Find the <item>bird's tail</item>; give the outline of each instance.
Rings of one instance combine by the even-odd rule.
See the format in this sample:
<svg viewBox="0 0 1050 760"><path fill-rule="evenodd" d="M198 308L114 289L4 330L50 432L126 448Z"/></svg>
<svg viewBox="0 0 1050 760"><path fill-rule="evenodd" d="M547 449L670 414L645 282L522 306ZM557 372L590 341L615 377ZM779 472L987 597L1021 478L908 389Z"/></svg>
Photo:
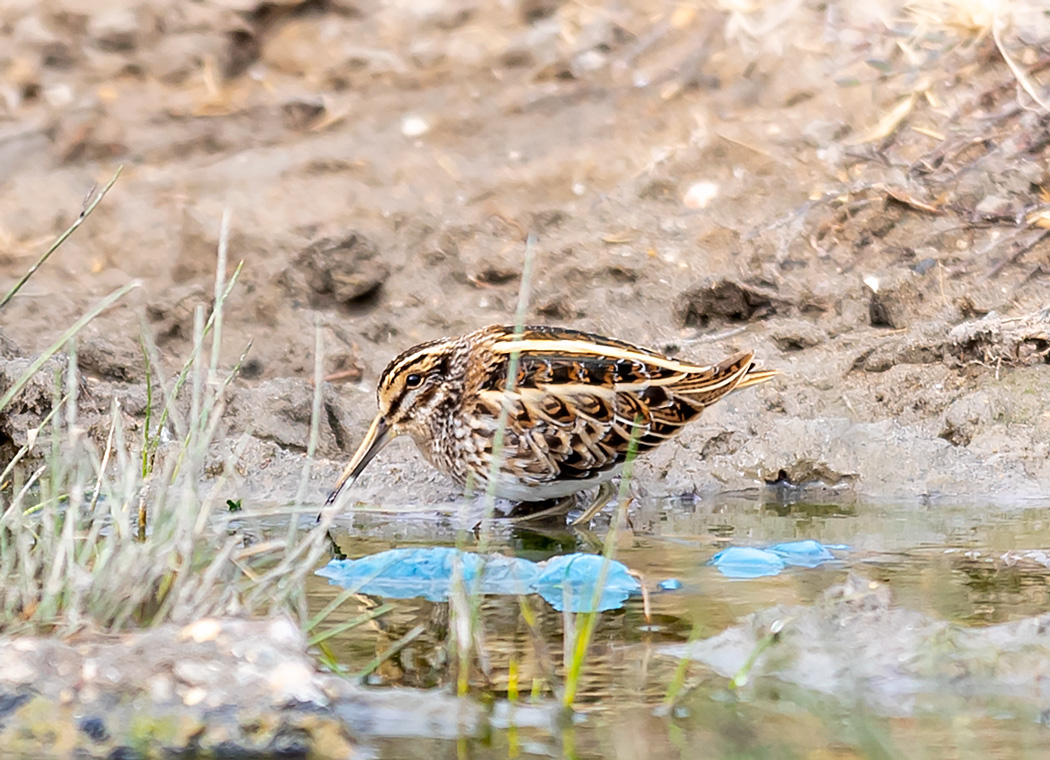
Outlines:
<svg viewBox="0 0 1050 760"><path fill-rule="evenodd" d="M770 380L781 373L776 369L763 369L753 365L736 385L734 390L740 390L748 387L766 382Z"/></svg>
<svg viewBox="0 0 1050 760"><path fill-rule="evenodd" d="M732 392L768 381L780 372L774 369L760 369L754 358L753 352L742 352L726 359L716 365L706 367L676 384L675 392L705 406L709 406Z"/></svg>

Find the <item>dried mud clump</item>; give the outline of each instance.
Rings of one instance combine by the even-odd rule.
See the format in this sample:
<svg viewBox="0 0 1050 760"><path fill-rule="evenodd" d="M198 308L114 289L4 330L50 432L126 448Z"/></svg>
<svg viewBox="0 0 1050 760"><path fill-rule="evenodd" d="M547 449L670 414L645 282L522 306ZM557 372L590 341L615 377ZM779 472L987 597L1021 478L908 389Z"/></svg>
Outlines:
<svg viewBox="0 0 1050 760"><path fill-rule="evenodd" d="M889 283L882 284L876 289L871 290L869 305L869 317L871 326L901 329L909 326L916 318L917 305L922 304L925 299L925 294L916 283L912 272L906 272Z"/></svg>
<svg viewBox="0 0 1050 760"><path fill-rule="evenodd" d="M947 351L952 358L962 363L1003 364L1010 366L1025 366L1050 363L1050 308L1028 316L1019 318L1004 318L993 312L981 319L962 323L951 330L948 337Z"/></svg>
<svg viewBox="0 0 1050 760"><path fill-rule="evenodd" d="M377 246L371 240L356 232L351 232L340 238L322 238L312 243L299 254L293 268L305 277L306 284L312 293L321 298L330 298L345 306L359 305L375 297L390 273L389 266L381 260Z"/></svg>
<svg viewBox="0 0 1050 760"><path fill-rule="evenodd" d="M786 352L793 352L800 351L817 346L827 341L829 333L819 326L807 320L797 319L781 321L770 329L770 337L779 350Z"/></svg>
<svg viewBox="0 0 1050 760"><path fill-rule="evenodd" d="M144 378L145 370L145 363L141 355L129 341L118 343L99 338L85 340L77 352L78 368L87 375L98 378L123 383L141 382Z"/></svg>
<svg viewBox="0 0 1050 760"><path fill-rule="evenodd" d="M744 322L766 318L777 312L778 306L784 306L785 300L767 290L727 279L709 281L687 291L679 298L675 312L676 321L683 327L706 327L713 322Z"/></svg>
<svg viewBox="0 0 1050 760"><path fill-rule="evenodd" d="M4 334L0 329L0 359L12 359L22 356L21 351L18 345Z"/></svg>
<svg viewBox="0 0 1050 760"><path fill-rule="evenodd" d="M836 487L856 483L859 478L859 474L854 472L840 472L830 467L826 462L804 458L799 458L779 470L775 478L766 478L766 485L776 488L818 486Z"/></svg>
<svg viewBox="0 0 1050 760"><path fill-rule="evenodd" d="M27 436L40 425L42 420L52 409L55 397L54 386L55 378L65 372L66 362L63 358L55 357L49 359L0 413L0 447L12 444L19 447L27 443ZM18 381L30 366L32 360L28 359L13 359L0 362L0 396Z"/></svg>
<svg viewBox="0 0 1050 760"><path fill-rule="evenodd" d="M942 322L923 325L864 350L854 361L853 367L868 372L884 372L903 364L932 364L941 363L955 367L978 365L995 368L1031 366L1050 363L1050 314L1045 310L1025 317L1005 318L993 312L980 319L967 321L951 327Z"/></svg>
<svg viewBox="0 0 1050 760"><path fill-rule="evenodd" d="M232 391L228 409L233 430L251 429L254 437L260 440L269 441L286 450L306 453L310 438L313 393L313 388L293 378L276 378L262 381L254 386L237 388ZM326 384L323 396L323 412L319 422L318 452L324 457L341 457L348 447L348 423L343 419L337 392Z"/></svg>
<svg viewBox="0 0 1050 760"><path fill-rule="evenodd" d="M1003 401L982 389L958 398L945 410L942 427L939 437L956 446L968 446L976 435L984 428L1003 416Z"/></svg>

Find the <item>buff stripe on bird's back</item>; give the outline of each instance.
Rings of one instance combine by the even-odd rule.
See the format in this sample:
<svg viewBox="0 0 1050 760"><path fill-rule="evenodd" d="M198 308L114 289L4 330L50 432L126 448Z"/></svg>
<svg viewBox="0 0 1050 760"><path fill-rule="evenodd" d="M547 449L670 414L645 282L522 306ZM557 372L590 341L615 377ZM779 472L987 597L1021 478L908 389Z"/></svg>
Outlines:
<svg viewBox="0 0 1050 760"><path fill-rule="evenodd" d="M688 372L703 368L694 365L686 364L664 357L657 357L644 353L625 350L620 348L587 341L573 340L520 340L501 343L493 347L493 353L546 354L570 357L576 355L598 358L618 359L652 365L676 372Z"/></svg>

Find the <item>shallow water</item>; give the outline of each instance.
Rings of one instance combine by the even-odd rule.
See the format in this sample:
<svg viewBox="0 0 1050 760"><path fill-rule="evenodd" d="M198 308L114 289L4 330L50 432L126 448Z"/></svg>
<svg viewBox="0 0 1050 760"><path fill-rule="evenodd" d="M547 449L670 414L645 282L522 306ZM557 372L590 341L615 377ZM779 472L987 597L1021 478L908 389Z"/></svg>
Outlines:
<svg viewBox="0 0 1050 760"><path fill-rule="evenodd" d="M456 736L455 729L432 716L403 715L404 723L375 730L367 740L378 757L710 757L714 758L1009 757L1041 754L1050 748L1050 730L1013 701L1001 710L970 706L966 700L927 698L914 713L893 718L850 702L762 676L734 690L727 678L694 661L686 667L684 685L670 708L666 704L680 661L663 650L670 645L715 635L752 613L777 605L812 605L851 571L891 587L895 605L964 626L976 627L1038 615L1050 608L1050 572L1030 555L1017 561L1021 553L1050 546L1050 514L1043 508L985 509L947 505L832 503L736 498L715 503L682 501L641 506L632 512L631 527L619 536L616 558L643 576L652 592L648 621L640 597L632 597L622 609L602 614L582 676L575 719L557 721L550 690L541 689L540 708L516 720L521 725L497 728L480 736ZM375 685L454 689L454 672L446 658L450 605L414 600L389 600L394 609L383 617L327 641L330 653L355 673L417 626L423 631L368 678ZM541 641L527 628L516 598L487 597L481 606L488 677L475 668L470 689L484 699L506 700L511 669L517 669L521 702L528 704L534 677L544 677L546 656L561 680L563 616L537 598L530 599ZM352 558L405 545L457 545L474 550L475 536L455 533L451 520L367 514L335 535L342 551ZM776 577L732 581L706 562L728 545L759 546L800 538L847 546L839 561L815 568L788 568ZM538 561L568 551L597 552L605 530L500 526L491 549ZM360 595L341 607L325 625L337 625L384 601ZM313 614L342 590L314 577L308 592ZM658 591L655 583L668 577L682 581L680 591Z"/></svg>

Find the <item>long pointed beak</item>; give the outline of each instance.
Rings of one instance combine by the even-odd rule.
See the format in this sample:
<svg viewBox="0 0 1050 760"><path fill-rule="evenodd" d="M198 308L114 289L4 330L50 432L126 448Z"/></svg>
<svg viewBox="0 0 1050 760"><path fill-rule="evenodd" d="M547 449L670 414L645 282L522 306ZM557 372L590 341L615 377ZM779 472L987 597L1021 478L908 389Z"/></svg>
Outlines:
<svg viewBox="0 0 1050 760"><path fill-rule="evenodd" d="M326 499L326 505L333 504L344 486L352 484L369 463L390 440L394 437L394 433L380 413L373 421L360 445L334 487Z"/></svg>

